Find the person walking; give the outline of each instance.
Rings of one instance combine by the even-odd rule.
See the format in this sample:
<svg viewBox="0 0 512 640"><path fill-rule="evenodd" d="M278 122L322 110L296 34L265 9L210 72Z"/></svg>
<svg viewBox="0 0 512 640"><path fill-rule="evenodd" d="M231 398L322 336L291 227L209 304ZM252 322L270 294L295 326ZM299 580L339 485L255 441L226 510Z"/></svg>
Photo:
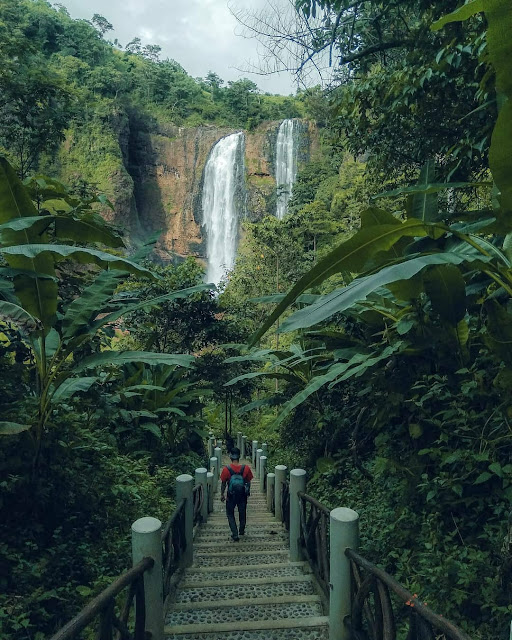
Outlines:
<svg viewBox="0 0 512 640"><path fill-rule="evenodd" d="M241 465L239 461L240 457L240 451L237 447L233 447L229 455L232 462L230 465L224 467L220 475L221 483L221 501L226 503L226 513L230 529L233 542L239 542L239 535L243 536L245 533L246 523L247 501L250 494L250 483L253 478L253 474L249 465ZM234 511L236 506L238 508L239 524L239 528L237 528ZM227 487L227 500L225 495Z"/></svg>

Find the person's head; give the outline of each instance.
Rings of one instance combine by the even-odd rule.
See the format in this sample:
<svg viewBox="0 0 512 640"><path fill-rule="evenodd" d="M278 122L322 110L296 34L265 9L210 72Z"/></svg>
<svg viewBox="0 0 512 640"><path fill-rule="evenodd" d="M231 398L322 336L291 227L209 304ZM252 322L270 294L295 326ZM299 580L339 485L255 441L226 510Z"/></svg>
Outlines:
<svg viewBox="0 0 512 640"><path fill-rule="evenodd" d="M229 455L230 459L233 461L234 461L238 462L240 458L240 451L237 447L233 447Z"/></svg>

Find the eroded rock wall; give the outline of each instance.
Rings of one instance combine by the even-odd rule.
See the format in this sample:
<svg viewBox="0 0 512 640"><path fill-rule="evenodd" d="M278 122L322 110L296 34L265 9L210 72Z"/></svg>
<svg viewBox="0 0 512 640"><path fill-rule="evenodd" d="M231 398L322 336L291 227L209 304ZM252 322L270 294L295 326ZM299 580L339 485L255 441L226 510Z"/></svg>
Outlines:
<svg viewBox="0 0 512 640"><path fill-rule="evenodd" d="M240 129L214 126L204 126L193 128L179 127L169 124L144 121L133 114L110 122L108 136L104 125L101 138L93 134L93 127L88 127L80 132L79 140L76 133L71 133L63 146L58 164L54 164L53 171L66 181L75 174L96 185L107 195L114 205L114 210L107 209L101 213L108 219L124 229L134 245L158 231L162 231L157 247L157 255L164 262L192 256L203 259L205 255L205 239L202 230L202 175L209 154L216 141ZM246 133L245 156L247 195L246 215L250 221L257 221L267 214L275 212L276 198L276 186L273 163L277 132L281 121L263 123L252 131ZM313 123L303 122L303 135L299 155L299 164L307 161L317 146L317 132ZM82 156L91 147L85 172L81 155L75 159L71 151L74 144L79 144ZM109 140L107 163L100 145L105 146L105 139Z"/></svg>

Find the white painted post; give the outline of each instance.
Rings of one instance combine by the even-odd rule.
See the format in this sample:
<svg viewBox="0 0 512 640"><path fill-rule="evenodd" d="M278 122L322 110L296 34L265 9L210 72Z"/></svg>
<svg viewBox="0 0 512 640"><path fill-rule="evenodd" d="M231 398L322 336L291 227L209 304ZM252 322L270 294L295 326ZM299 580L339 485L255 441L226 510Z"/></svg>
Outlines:
<svg viewBox="0 0 512 640"><path fill-rule="evenodd" d="M242 432L239 431L237 434L237 447L241 452L242 444Z"/></svg>
<svg viewBox="0 0 512 640"><path fill-rule="evenodd" d="M275 473L267 473L267 492L266 496L267 500L267 507L268 511L271 511L272 505L272 497L274 496L275 486Z"/></svg>
<svg viewBox="0 0 512 640"><path fill-rule="evenodd" d="M256 458L255 473L256 477L260 478L260 459L262 454L262 450L263 449L259 448L256 453Z"/></svg>
<svg viewBox="0 0 512 640"><path fill-rule="evenodd" d="M241 454L240 458L241 460L244 459L246 457L246 453L247 447L246 449L247 436L242 436L241 441L241 448L240 446Z"/></svg>
<svg viewBox="0 0 512 640"><path fill-rule="evenodd" d="M330 596L329 619L329 640L350 640L351 636L349 629L344 622L351 612L351 574L350 559L344 554L347 548L357 550L359 543L359 517L358 513L348 508L336 508L330 512Z"/></svg>
<svg viewBox="0 0 512 640"><path fill-rule="evenodd" d="M193 479L191 475L187 474L181 474L176 479L176 501L178 505L184 497L186 501L185 506L185 534L186 548L183 557L183 562L185 567L191 566L193 562Z"/></svg>
<svg viewBox="0 0 512 640"><path fill-rule="evenodd" d="M281 501L282 485L286 479L286 475L287 467L284 465L276 465L275 468L275 517L277 521L282 522Z"/></svg>
<svg viewBox="0 0 512 640"><path fill-rule="evenodd" d="M297 562L302 559L299 542L300 530L300 500L298 496L298 492L305 492L306 488L306 471L302 469L294 469L290 471L290 526L289 530L290 536L290 562Z"/></svg>
<svg viewBox="0 0 512 640"><path fill-rule="evenodd" d="M213 507L214 485L214 475L212 472L208 472L207 475L208 502L208 513L212 513L213 511Z"/></svg>
<svg viewBox="0 0 512 640"><path fill-rule="evenodd" d="M210 458L210 467L212 475L213 481L212 483L213 487L213 494L215 494L217 490L218 482L218 475L216 471L217 467L217 458L214 456Z"/></svg>
<svg viewBox="0 0 512 640"><path fill-rule="evenodd" d="M210 436L208 442L208 456L209 458L213 457L214 449L214 437L212 436Z"/></svg>
<svg viewBox="0 0 512 640"><path fill-rule="evenodd" d="M206 523L208 518L208 509L207 486L207 468L197 468L195 471L195 486L201 485L203 492L203 502L201 508L201 519L203 523Z"/></svg>
<svg viewBox="0 0 512 640"><path fill-rule="evenodd" d="M256 464L256 453L258 446L258 442L257 440L253 440L252 443L252 465L255 472L256 472L255 466Z"/></svg>
<svg viewBox="0 0 512 640"><path fill-rule="evenodd" d="M151 557L154 561L153 567L144 573L145 613L145 631L150 633L153 640L163 640L164 636L162 557L162 544L161 540L162 524L160 520L152 517L142 517L132 524L132 561L134 566L146 557Z"/></svg>
<svg viewBox="0 0 512 640"><path fill-rule="evenodd" d="M260 483L260 489L261 493L263 493L265 488L266 464L267 466L267 457L262 455L260 458L260 473L259 477Z"/></svg>
<svg viewBox="0 0 512 640"><path fill-rule="evenodd" d="M218 447L221 451L222 454L222 447L223 441L221 440L217 440L216 447L217 449Z"/></svg>

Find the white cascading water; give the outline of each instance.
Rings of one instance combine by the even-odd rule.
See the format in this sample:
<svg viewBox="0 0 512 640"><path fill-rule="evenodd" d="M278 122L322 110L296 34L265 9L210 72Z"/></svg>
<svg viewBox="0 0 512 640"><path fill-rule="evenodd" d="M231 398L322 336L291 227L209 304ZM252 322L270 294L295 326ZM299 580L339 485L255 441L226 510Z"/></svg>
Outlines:
<svg viewBox="0 0 512 640"><path fill-rule="evenodd" d="M288 204L292 193L292 188L296 178L297 172L297 157L296 132L297 122L291 119L286 119L281 124L278 131L276 149L276 181L278 193L276 214L278 219L282 219L286 213Z"/></svg>
<svg viewBox="0 0 512 640"><path fill-rule="evenodd" d="M240 204L237 198L237 192L244 177L245 169L243 165L244 151L244 133L236 133L225 137L218 141L210 153L205 167L204 174L202 202L203 220L206 228L207 246L207 281L217 285L234 266L236 256L238 237L238 223L240 215Z"/></svg>

